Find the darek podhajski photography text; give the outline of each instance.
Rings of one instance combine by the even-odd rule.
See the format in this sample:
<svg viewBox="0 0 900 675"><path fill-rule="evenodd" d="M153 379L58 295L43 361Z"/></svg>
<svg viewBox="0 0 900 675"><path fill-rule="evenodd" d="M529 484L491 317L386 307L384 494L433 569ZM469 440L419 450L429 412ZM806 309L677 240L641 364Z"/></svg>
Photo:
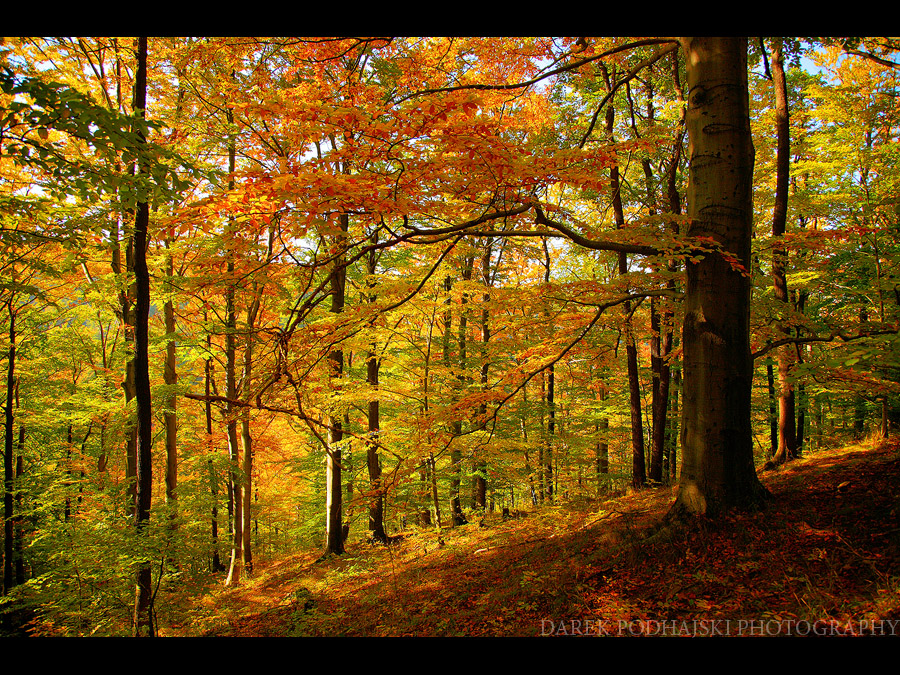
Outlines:
<svg viewBox="0 0 900 675"><path fill-rule="evenodd" d="M792 619L733 620L729 619L657 620L648 619L634 620L583 619L542 619L540 635L546 637L559 636L614 637L752 637L803 636L835 637L846 636L896 636L900 630L900 620L870 620L848 621L827 620L815 621Z"/></svg>

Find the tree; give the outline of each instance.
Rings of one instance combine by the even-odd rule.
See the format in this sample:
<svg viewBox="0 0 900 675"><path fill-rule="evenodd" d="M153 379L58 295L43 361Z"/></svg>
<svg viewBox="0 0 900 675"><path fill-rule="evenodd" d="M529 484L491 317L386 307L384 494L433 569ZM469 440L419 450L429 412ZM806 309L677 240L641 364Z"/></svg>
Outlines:
<svg viewBox="0 0 900 675"><path fill-rule="evenodd" d="M16 538L14 528L15 521L14 512L14 428L15 414L14 407L17 378L16 373L17 333L16 321L18 312L16 293L10 288L4 303L8 312L8 333L9 345L7 357L6 393L4 407L4 491L4 558L3 591L6 595L16 582L13 573L14 549ZM13 267L12 286L16 282Z"/></svg>
<svg viewBox="0 0 900 675"><path fill-rule="evenodd" d="M135 263L135 388L137 403L137 485L135 521L139 537L145 534L150 516L152 493L152 408L149 369L149 336L150 280L146 257L148 242L149 218L149 204L146 198L137 202L133 240ZM153 636L155 632L151 602L151 569L149 560L143 560L138 564L135 609L135 636ZM134 111L143 118L146 112L147 66L147 37L139 37L137 47L137 70L135 79ZM144 173L148 168L144 165L139 165L139 172Z"/></svg>
<svg viewBox="0 0 900 675"><path fill-rule="evenodd" d="M328 423L329 434L326 454L326 553L340 554L344 553L344 540L346 536L342 515L342 458L343 424L341 415L336 409L329 412ZM337 315L344 311L346 292L346 260L343 254L346 244L346 235L349 229L349 216L342 213L339 217L339 230L334 242L334 255L329 280L331 296L331 313ZM328 376L331 388L335 394L339 394L344 373L344 353L339 344L333 347L328 355Z"/></svg>
<svg viewBox="0 0 900 675"><path fill-rule="evenodd" d="M217 560L219 481L228 479L233 584L273 552L309 544L337 555L355 544L346 528L368 517L372 540L390 542L392 520L414 515L437 527L474 521L466 509L514 508L530 491L534 505L605 495L595 487L658 486L684 465L673 516L756 507L766 496L755 475L751 423L765 416L765 378L751 388L753 357L796 357L780 373L780 390L803 382L817 438L834 425L864 435L879 406L884 421L897 409L897 146L895 44L883 40L843 39L809 53L824 69L818 76L790 67L797 42L768 38L780 114L743 38L295 38L154 38L137 60L118 38L12 38L0 48L0 254L12 262L0 291L54 298L52 312L18 311L0 295L7 587L16 581L17 525L35 531L29 555L43 581L14 588L10 596L34 598L61 632L153 633L150 587L187 575L204 573ZM167 479L149 480L152 414L167 426ZM149 516L153 500L174 503L178 460L178 524ZM690 143L690 184L684 209L686 132ZM652 410L648 481L643 429ZM176 189L188 173L196 180L184 202ZM20 283L25 269L40 270L27 291ZM142 117L146 101L166 127ZM92 616L88 600L95 591L103 606ZM753 244L751 187L759 226ZM135 591L135 606L117 599Z"/></svg>
<svg viewBox="0 0 900 675"><path fill-rule="evenodd" d="M784 237L786 227L788 194L790 175L790 125L787 86L784 68L783 47L781 38L774 38L771 58L773 87L775 93L777 146L776 157L776 189L772 231L773 237L777 240ZM778 350L779 389L778 394L778 444L774 458L776 463L782 463L794 457L797 451L795 396L793 381L794 345L786 344ZM787 266L787 251L782 245L773 250L772 272L776 299L786 308L789 302L786 270ZM790 330L782 322L782 334L789 334Z"/></svg>
<svg viewBox="0 0 900 675"><path fill-rule="evenodd" d="M629 388L629 403L631 419L632 457L632 488L639 489L645 486L646 480L646 467L644 445L641 398L637 356L637 347L632 325L632 309L630 300L623 303L623 313L625 317L624 331ZM610 193L617 230L626 227L618 162L610 167ZM615 115L614 105L611 101L607 103L606 126L608 136L612 141ZM621 276L628 274L627 252L618 252L618 269ZM612 94L612 87L608 70L602 68L608 92ZM616 79L614 69L612 78Z"/></svg>
<svg viewBox="0 0 900 675"><path fill-rule="evenodd" d="M680 38L687 66L688 101L687 116L691 175L688 194L690 224L688 237L706 238L722 249L686 265L687 281L685 296L682 432L683 466L674 512L717 515L726 509L756 506L766 495L754 468L750 415L752 367L749 332L752 209L751 196L754 156L749 120L746 38Z"/></svg>
<svg viewBox="0 0 900 675"><path fill-rule="evenodd" d="M377 351L378 346L374 339L375 318L369 323L373 334L373 339L366 354L366 382L372 389L367 407L367 417L369 440L366 445L366 460L370 483L369 510L369 520L368 527L375 542L388 543L388 538L384 528L384 492L381 478L382 470L380 459L378 455L378 439L381 426L380 419L380 396L378 391L379 381L380 359ZM378 258L377 251L373 249L366 258L366 268L367 276L366 285L368 289L367 302L371 305L377 301L376 282L374 276L377 270ZM373 234L373 244L377 244L377 234Z"/></svg>

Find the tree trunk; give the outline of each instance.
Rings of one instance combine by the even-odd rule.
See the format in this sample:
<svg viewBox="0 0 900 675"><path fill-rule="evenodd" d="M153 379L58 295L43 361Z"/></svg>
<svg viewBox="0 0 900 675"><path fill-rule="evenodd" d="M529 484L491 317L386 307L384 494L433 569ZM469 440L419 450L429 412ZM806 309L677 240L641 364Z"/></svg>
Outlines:
<svg viewBox="0 0 900 675"><path fill-rule="evenodd" d="M375 392L376 397L368 402L368 424L369 438L373 440L367 444L367 465L370 482L369 530L371 531L373 540L384 544L388 541L383 522L384 506L383 488L381 478L382 471L377 449L377 443L380 426L380 403ZM379 380L379 359L372 349L367 355L367 383L377 391Z"/></svg>
<svg viewBox="0 0 900 675"><path fill-rule="evenodd" d="M171 528L177 529L177 398L174 390L177 383L175 330L176 326L174 307L171 297L164 305L164 315L166 332L169 337L167 342L164 372L164 381L169 388L164 405L164 415L166 450L166 501ZM168 253L166 259L166 272L169 279L169 292L173 293L172 277L174 273L172 255ZM167 249L173 244L171 235L166 241Z"/></svg>
<svg viewBox="0 0 900 675"><path fill-rule="evenodd" d="M151 448L152 436L152 415L149 370L149 332L150 278L146 259L149 223L149 203L137 202L134 234L135 312L135 390L137 406L137 465L136 524L139 540L143 538L150 518L152 479ZM144 559L138 563L134 617L135 636L153 636L155 632L151 602L151 561ZM147 78L147 37L138 37L138 65L135 77L135 94L134 111L145 118ZM144 173L146 168L140 165L139 172Z"/></svg>
<svg viewBox="0 0 900 675"><path fill-rule="evenodd" d="M651 368L652 376L651 399L650 463L649 480L660 485L663 481L663 463L670 377L670 369L666 361L672 346L671 312L667 311L666 321L661 319L657 298L651 297L650 315L651 319ZM649 157L644 156L641 160L644 176L648 215L652 217L656 215L657 207L656 183ZM646 94L647 98L646 115L647 124L651 126L655 124L655 109L653 103L652 67L646 77ZM632 100L630 84L626 83L632 129L636 138L641 137L637 124L634 101ZM680 146L681 140L676 134L676 141ZM669 284L674 291L674 284L670 280Z"/></svg>
<svg viewBox="0 0 900 675"><path fill-rule="evenodd" d="M646 471L640 386L637 358L637 348L631 325L632 304L629 300L623 304L623 313L625 317L624 332L629 388L629 402L631 418L632 458L632 487L636 489L642 488L646 483ZM609 187L617 229L623 229L625 225L624 209L621 195L620 174L618 164L613 164L610 169ZM613 140L615 109L611 102L607 105L606 118L607 139ZM627 254L621 251L618 255L618 268L620 276L628 273ZM611 80L606 68L602 67L608 91L612 88Z"/></svg>
<svg viewBox="0 0 900 675"><path fill-rule="evenodd" d="M488 391L489 364L488 346L491 336L487 304L490 300L490 295L486 290L492 286L492 278L490 272L493 239L488 238L481 259L481 268L482 282L485 288L482 298L481 324L482 336L482 344L480 380L482 391ZM483 457L479 457L476 450L476 455L473 460L475 488L474 493L474 506L484 512L487 505L487 464ZM480 418L479 426L484 427L487 411L487 403L481 403L478 412Z"/></svg>
<svg viewBox="0 0 900 675"><path fill-rule="evenodd" d="M247 575L252 574L253 568L251 540L252 524L252 508L253 445L250 424L250 410L249 406L242 409L241 416L242 466L241 470L242 486L242 505L241 509L242 521L242 543L241 550L244 570ZM254 280L253 285L253 299L246 315L246 343L244 348L242 380L243 384L243 398L249 402L251 395L251 381L253 370L254 329L261 302L262 290ZM272 238L270 234L268 261L271 256Z"/></svg>
<svg viewBox="0 0 900 675"><path fill-rule="evenodd" d="M605 482L609 472L609 445L607 439L606 441L609 427L609 418L604 416L597 422L597 432L600 439L597 443L596 448L596 465L598 485L598 495L602 493L605 487Z"/></svg>
<svg viewBox="0 0 900 675"><path fill-rule="evenodd" d="M547 432L542 447L542 454L539 466L543 465L543 472L542 484L548 503L553 503L554 493L554 471L553 467L554 451L554 441L556 434L556 387L555 364L551 363L546 370L545 406L547 411ZM551 262L549 249L546 238L541 239L544 252L544 283L549 286L551 275ZM549 328L553 332L553 325L551 320L549 307L545 307L544 314Z"/></svg>
<svg viewBox="0 0 900 675"><path fill-rule="evenodd" d="M679 420L678 398L681 381L681 372L679 368L673 372L669 365L669 394L671 398L671 414L667 414L665 452L667 464L666 478L668 483L674 485L677 481L678 418ZM678 171L682 158L686 119L685 106L681 106L678 125L669 160L666 170L667 200L670 213L679 217L682 213L682 204L681 195L678 189ZM666 353L670 353L676 346L674 319L674 312L670 303L664 313L664 323L669 347ZM684 92L680 81L679 62L679 52L675 50L672 54L672 79L678 102L684 104ZM680 234L680 225L677 218L673 218L668 225L669 231L676 236ZM667 270L671 273L675 273L679 266L674 259L667 262ZM667 290L676 291L676 282L671 278L667 283Z"/></svg>
<svg viewBox="0 0 900 675"><path fill-rule="evenodd" d="M796 442L795 457L801 457L803 453L806 440L806 424L808 401L805 385L802 382L797 384L796 395L796 409L797 413L796 424Z"/></svg>
<svg viewBox="0 0 900 675"><path fill-rule="evenodd" d="M683 457L679 494L672 512L716 515L726 509L756 507L768 494L757 478L753 460L751 417L752 361L749 342L750 246L752 227L752 184L754 153L749 121L746 38L680 38L686 57L689 98L687 121L690 144L690 183L688 195L691 237L710 237L735 259L734 264L718 252L706 252L700 261L688 262L683 334L684 364L684 387L681 437Z"/></svg>
<svg viewBox="0 0 900 675"><path fill-rule="evenodd" d="M207 462L210 484L212 503L210 518L212 554L212 572L219 572L225 569L220 558L218 536L218 481L211 456ZM206 400L204 405L207 440L207 452L211 455L214 449L212 440L213 436L212 419L212 406L210 398L212 387L212 358L206 358L205 363L205 390ZM207 335L207 352L211 354L211 336Z"/></svg>
<svg viewBox="0 0 900 675"><path fill-rule="evenodd" d="M429 451L428 456L423 463L423 469L421 474L423 479L423 489L424 493L430 492L435 516L434 521L439 531L442 525L441 520L439 497L437 486L436 467L433 452ZM429 325L425 358L422 392L423 408L422 407L423 416L427 418L430 409L429 398L429 386L431 378L430 368L431 364L432 343L434 324L434 315L432 315ZM423 505L422 509L421 522L423 526L431 525L431 514L427 505Z"/></svg>
<svg viewBox="0 0 900 675"><path fill-rule="evenodd" d="M670 418L670 428L668 434L667 449L668 447L668 475L670 484L674 485L678 482L677 465L677 450L679 435L679 390L681 387L681 369L676 369L672 374L672 390L671 394L672 402L672 414Z"/></svg>
<svg viewBox="0 0 900 675"><path fill-rule="evenodd" d="M853 436L854 440L859 441L863 439L865 435L866 402L864 397L857 393L854 400L853 431Z"/></svg>
<svg viewBox="0 0 900 675"><path fill-rule="evenodd" d="M15 509L17 513L15 520L15 573L16 585L24 584L26 580L25 569L24 533L22 513L23 509L23 502L21 485L24 474L24 457L25 427L20 425L18 439L18 452L16 460L16 471L15 478L16 484Z"/></svg>
<svg viewBox="0 0 900 675"><path fill-rule="evenodd" d="M368 406L367 417L370 442L366 446L368 472L370 483L369 510L369 528L373 540L380 543L388 543L388 538L384 529L384 497L381 476L382 472L377 443L380 430L380 404L378 391L380 362L376 351L377 345L373 340L368 351L366 363L367 383L372 391ZM374 249L367 257L368 289L368 302L373 305L377 298L374 288L374 277L377 266L377 254ZM373 237L373 245L377 244L377 232ZM374 330L374 318L369 326Z"/></svg>
<svg viewBox="0 0 900 675"><path fill-rule="evenodd" d="M432 526L432 520L431 511L428 505L430 497L430 464L427 458L421 464L419 468L419 472L420 490L418 494L420 501L418 508L418 525L424 528Z"/></svg>
<svg viewBox="0 0 900 675"><path fill-rule="evenodd" d="M528 410L527 387L527 383L522 387L524 411L520 419L520 423L524 445L524 461L529 487L532 504L535 507L538 503L538 488L535 481L535 473L532 468L528 449L529 445L529 440L527 430L526 419Z"/></svg>
<svg viewBox="0 0 900 675"><path fill-rule="evenodd" d="M252 525L253 465L254 454L250 423L250 408L248 404L241 412L241 426L242 458L241 470L242 484L242 505L241 509L242 523L241 529L242 539L241 552L245 574L249 575L253 573L253 562L251 540ZM242 398L249 403L251 398L251 381L253 373L253 364L254 332L261 305L261 299L265 289L265 283L261 284L254 279L252 283L252 301L246 313L246 342L244 348L242 377L243 387ZM275 227L274 222L269 226L265 261L267 265L272 261Z"/></svg>
<svg viewBox="0 0 900 675"><path fill-rule="evenodd" d="M451 433L453 437L451 444L451 518L454 526L464 525L468 522L462 510L460 495L462 454L457 439L462 435L462 423L459 419L451 423ZM466 366L466 338L467 318L465 312L466 294L462 293L461 306L457 341L459 350L459 363L460 373L456 379L456 398L461 398L465 377L463 373ZM445 313L444 330L444 366L449 369L451 364L449 338L451 327L451 313L449 307L450 299L448 295L448 307ZM471 259L466 259L462 275L464 280L470 279L472 268ZM445 281L445 290L449 293L452 283L449 276Z"/></svg>
<svg viewBox="0 0 900 675"><path fill-rule="evenodd" d="M329 433L326 463L326 547L325 552L339 555L344 552L344 538L342 514L342 488L341 443L343 439L343 430L341 414L331 414L328 419L329 425ZM342 314L345 303L346 266L343 256L337 256L333 264L330 279L330 288L332 300L330 311L334 314ZM328 354L329 375L333 388L340 386L339 381L343 374L344 356L343 351L338 345ZM343 214L339 218L340 228L342 233L337 244L342 251L346 245L346 234L349 228L349 215Z"/></svg>
<svg viewBox="0 0 900 675"><path fill-rule="evenodd" d="M864 438L865 434L866 400L861 393L856 393L854 401L853 432L853 439L859 441ZM864 325L868 320L868 313L865 307L859 309L859 323Z"/></svg>
<svg viewBox="0 0 900 675"><path fill-rule="evenodd" d="M772 50L771 67L776 106L776 132L777 142L776 165L776 191L773 212L773 238L779 243L785 235L790 171L790 133L786 83L783 65L782 44L780 38L773 38L774 45ZM778 446L773 460L779 464L794 458L796 453L795 393L792 379L795 360L795 345L787 344L778 349L779 386L778 391ZM787 250L777 243L773 253L772 270L775 296L786 312L789 306L786 269L788 256ZM784 317L780 324L780 331L787 337L791 335Z"/></svg>
<svg viewBox="0 0 900 675"><path fill-rule="evenodd" d="M136 456L137 438L137 429L130 412L130 402L136 397L135 384L134 336L135 317L133 304L135 293L134 282L128 280L128 275L134 272L133 237L127 237L124 270L121 264L121 249L119 241L119 231L118 226L114 235L115 243L112 260L114 274L125 276L124 287L119 293L119 306L118 313L123 328L126 357L125 374L122 385L126 401L126 422L125 426L126 440L125 454L126 466L126 485L127 507L131 516L135 514L137 460Z"/></svg>
<svg viewBox="0 0 900 675"><path fill-rule="evenodd" d="M3 592L5 596L15 584L14 569L14 514L13 510L14 498L14 432L13 434L16 354L16 311L14 305L15 294L11 294L7 302L9 318L9 343L7 368L6 397L4 413L5 426L4 441L4 557Z"/></svg>
<svg viewBox="0 0 900 675"><path fill-rule="evenodd" d="M442 521L441 516L439 496L437 484L436 467L435 457L430 451L428 459L428 465L431 483L431 489L435 515L435 523L439 531L442 527Z"/></svg>
<svg viewBox="0 0 900 675"><path fill-rule="evenodd" d="M542 371L540 381L540 406L539 408L541 436L538 445L537 470L537 481L539 502L543 504L546 498L545 463L545 449L546 445L544 436L545 432L546 389L546 371Z"/></svg>
<svg viewBox="0 0 900 675"><path fill-rule="evenodd" d="M796 434L796 457L802 456L806 439L806 423L808 408L808 397L805 386L803 382L799 382L797 386L797 411ZM801 291L798 295L796 309L799 314L805 314L805 308L809 293L806 291ZM798 351L798 362L802 363L808 346L801 344L797 345ZM800 221L801 227L804 227L804 218L801 216ZM799 328L797 333L800 334Z"/></svg>
<svg viewBox="0 0 900 675"><path fill-rule="evenodd" d="M769 406L770 451L770 456L774 457L778 449L778 399L775 388L774 369L773 360L767 354L766 359L767 391Z"/></svg>
<svg viewBox="0 0 900 675"><path fill-rule="evenodd" d="M227 284L225 294L226 307L225 313L226 391L226 418L229 455L229 500L231 521L232 549L225 586L238 583L242 577L243 554L243 496L237 426L237 415L235 402L237 397L236 352L235 264L233 252L229 249L227 264ZM229 172L228 190L233 191L235 186L234 177L236 166L236 149L234 136L230 135L228 140ZM230 128L233 124L233 114L230 108L225 111ZM234 237L234 223L231 219L228 225L228 237Z"/></svg>
<svg viewBox="0 0 900 675"><path fill-rule="evenodd" d="M252 549L251 544L252 520L252 486L253 454L252 439L250 427L249 408L245 408L242 412L241 421L241 433L242 453L241 468L242 490L242 500L241 515L242 519L241 534L242 538L241 553L245 575L250 576L253 571ZM248 345L245 360L244 380L245 386L249 387L249 378L251 366L251 357L250 348Z"/></svg>
<svg viewBox="0 0 900 675"><path fill-rule="evenodd" d="M651 366L653 374L653 386L651 406L652 416L650 480L658 484L663 483L663 462L667 424L668 407L671 376L667 359L672 347L672 338L671 321L667 320L661 323L660 316L656 309L655 298L651 298L651 329L653 333L651 340Z"/></svg>

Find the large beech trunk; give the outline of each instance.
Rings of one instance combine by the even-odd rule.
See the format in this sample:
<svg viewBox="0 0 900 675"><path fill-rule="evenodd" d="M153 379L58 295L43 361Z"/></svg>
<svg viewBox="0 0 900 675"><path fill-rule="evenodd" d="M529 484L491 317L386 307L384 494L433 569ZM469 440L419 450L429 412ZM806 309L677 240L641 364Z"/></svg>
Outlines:
<svg viewBox="0 0 900 675"><path fill-rule="evenodd" d="M689 92L687 123L690 142L689 237L709 237L737 259L732 263L719 252L707 252L699 262L688 262L683 335L684 361L684 386L682 427L683 465L675 513L715 514L733 507L750 507L762 501L767 493L759 481L753 463L751 425L751 392L752 362L749 342L750 268L750 245L752 226L752 182L754 154L749 121L746 38L686 38L680 38L686 57Z"/></svg>

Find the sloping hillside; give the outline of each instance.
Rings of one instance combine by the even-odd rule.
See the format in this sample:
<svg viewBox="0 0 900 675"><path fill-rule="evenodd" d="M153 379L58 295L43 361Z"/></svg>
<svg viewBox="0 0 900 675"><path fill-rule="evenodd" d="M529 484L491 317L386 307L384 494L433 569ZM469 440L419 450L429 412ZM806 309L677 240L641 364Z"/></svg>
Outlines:
<svg viewBox="0 0 900 675"><path fill-rule="evenodd" d="M672 497L670 490L650 490L598 503L562 505L504 521L496 517L437 535L433 532L408 532L391 547L357 546L341 557L319 560L313 553L260 563L257 576L237 589L214 588L186 606L184 597L160 596L159 609L162 634L225 636L495 636L672 634L729 635L900 633L900 467L900 446L896 442L879 446L857 445L815 454L762 477L774 496L766 511L737 515L718 522L666 523L665 516Z"/></svg>

